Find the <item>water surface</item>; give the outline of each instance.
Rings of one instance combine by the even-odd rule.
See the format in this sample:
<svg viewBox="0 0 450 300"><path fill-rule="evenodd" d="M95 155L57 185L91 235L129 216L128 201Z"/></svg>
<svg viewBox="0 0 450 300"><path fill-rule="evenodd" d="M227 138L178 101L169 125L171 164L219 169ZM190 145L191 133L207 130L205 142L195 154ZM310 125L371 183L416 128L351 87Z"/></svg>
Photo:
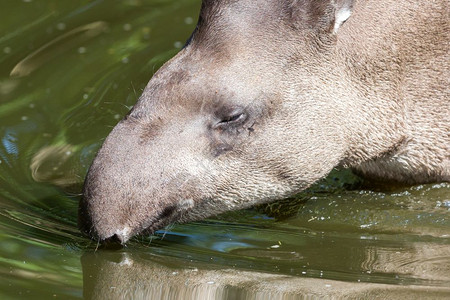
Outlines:
<svg viewBox="0 0 450 300"><path fill-rule="evenodd" d="M384 292L407 297L416 296L450 297L450 184L435 184L393 189L363 189L348 172L337 172L294 199L212 218L203 222L172 226L152 237L140 236L131 241L126 248L113 251L98 249L98 245L82 236L76 228L77 208L82 181L89 165L106 135L136 101L152 74L181 48L195 26L200 2L191 0L74 1L70 0L12 1L2 0L0 14L0 167L0 270L3 279L0 283L0 298L5 299L28 298L132 298L179 298L254 299L269 295L293 300L299 294L317 295L374 296Z"/></svg>

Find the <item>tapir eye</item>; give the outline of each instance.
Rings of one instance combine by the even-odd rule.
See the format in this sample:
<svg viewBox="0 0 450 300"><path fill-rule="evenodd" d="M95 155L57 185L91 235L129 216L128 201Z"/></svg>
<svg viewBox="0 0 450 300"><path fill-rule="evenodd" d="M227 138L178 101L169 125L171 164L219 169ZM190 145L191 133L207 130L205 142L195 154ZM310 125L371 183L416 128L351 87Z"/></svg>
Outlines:
<svg viewBox="0 0 450 300"><path fill-rule="evenodd" d="M219 123L231 123L236 122L243 121L246 117L245 113L241 112L230 116L220 121Z"/></svg>
<svg viewBox="0 0 450 300"><path fill-rule="evenodd" d="M234 111L236 112L222 116L218 122L213 126L216 129L225 129L229 127L233 127L238 126L242 124L246 121L248 116L247 115L244 111Z"/></svg>

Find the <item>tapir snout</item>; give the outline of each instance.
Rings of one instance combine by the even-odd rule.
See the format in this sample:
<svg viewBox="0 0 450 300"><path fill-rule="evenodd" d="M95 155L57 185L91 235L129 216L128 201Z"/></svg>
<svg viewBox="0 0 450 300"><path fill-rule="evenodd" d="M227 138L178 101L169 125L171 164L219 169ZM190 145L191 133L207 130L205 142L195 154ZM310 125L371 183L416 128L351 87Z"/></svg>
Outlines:
<svg viewBox="0 0 450 300"><path fill-rule="evenodd" d="M108 136L88 172L79 211L79 225L82 230L98 241L116 239L125 244L133 235L145 232L149 234L173 222L185 222L200 219L232 209L239 209L289 196L306 188L336 167L350 167L364 177L410 184L450 180L449 61L449 36L448 1L376 0L359 1L341 0L305 1L283 0L216 0L203 0L197 28L184 48L154 75L136 105Z"/></svg>

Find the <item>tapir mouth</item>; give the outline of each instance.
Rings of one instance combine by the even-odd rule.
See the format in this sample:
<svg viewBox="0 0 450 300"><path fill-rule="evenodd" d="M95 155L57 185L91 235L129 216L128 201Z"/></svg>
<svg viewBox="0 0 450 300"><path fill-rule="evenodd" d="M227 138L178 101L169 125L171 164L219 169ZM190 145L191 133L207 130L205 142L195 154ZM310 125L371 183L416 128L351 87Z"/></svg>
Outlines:
<svg viewBox="0 0 450 300"><path fill-rule="evenodd" d="M180 220L184 214L190 210L193 206L194 202L192 199L189 199L180 201L176 204L167 206L160 212L154 217L148 219L142 223L138 225L134 226L129 226L127 225L122 228L117 230L108 237L104 238L102 242L105 244L119 244L124 245L134 236L139 234L144 235L153 235L157 231L173 223L177 220Z"/></svg>

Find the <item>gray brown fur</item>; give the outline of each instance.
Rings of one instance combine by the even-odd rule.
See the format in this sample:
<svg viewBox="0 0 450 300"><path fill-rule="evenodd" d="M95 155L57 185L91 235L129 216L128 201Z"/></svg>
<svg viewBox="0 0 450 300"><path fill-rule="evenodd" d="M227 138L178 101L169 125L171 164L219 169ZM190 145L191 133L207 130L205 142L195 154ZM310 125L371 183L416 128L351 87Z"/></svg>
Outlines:
<svg viewBox="0 0 450 300"><path fill-rule="evenodd" d="M229 210L242 208L292 195L306 188L338 166L351 167L367 178L411 184L450 180L449 46L450 34L448 1L376 0L359 1L341 0L334 1L280 0L204 0L197 29L184 49L156 73L130 114L114 128L96 157L87 176L79 213L80 227L95 239L104 240L114 237L123 243L132 236L144 231L151 233L174 221L183 222L200 219ZM349 9L352 15L345 19Z"/></svg>

